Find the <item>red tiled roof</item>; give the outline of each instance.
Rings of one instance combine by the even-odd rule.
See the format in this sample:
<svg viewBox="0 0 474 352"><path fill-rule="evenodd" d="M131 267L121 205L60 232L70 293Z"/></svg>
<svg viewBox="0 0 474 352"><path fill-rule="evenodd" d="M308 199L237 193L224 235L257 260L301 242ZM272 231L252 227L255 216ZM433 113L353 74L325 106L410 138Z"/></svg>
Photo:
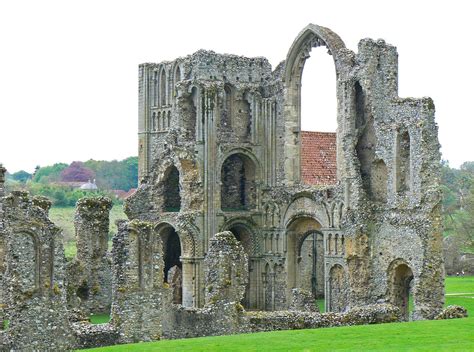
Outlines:
<svg viewBox="0 0 474 352"><path fill-rule="evenodd" d="M305 184L316 185L332 185L336 184L336 133L328 132L323 132L301 131L301 174L302 180Z"/></svg>

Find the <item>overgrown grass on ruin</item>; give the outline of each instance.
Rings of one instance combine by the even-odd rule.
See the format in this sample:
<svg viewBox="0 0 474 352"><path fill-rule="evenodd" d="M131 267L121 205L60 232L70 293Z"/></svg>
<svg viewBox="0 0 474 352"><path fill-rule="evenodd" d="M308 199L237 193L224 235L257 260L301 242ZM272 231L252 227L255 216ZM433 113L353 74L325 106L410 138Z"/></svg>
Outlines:
<svg viewBox="0 0 474 352"><path fill-rule="evenodd" d="M290 350L303 351L407 351L474 351L474 276L468 277L450 277L446 279L446 305L456 304L465 306L471 314L470 318L436 321L425 321L359 326L272 332L225 336L161 341L150 343L141 343L130 345L119 345L96 349L90 351L235 351L286 351Z"/></svg>

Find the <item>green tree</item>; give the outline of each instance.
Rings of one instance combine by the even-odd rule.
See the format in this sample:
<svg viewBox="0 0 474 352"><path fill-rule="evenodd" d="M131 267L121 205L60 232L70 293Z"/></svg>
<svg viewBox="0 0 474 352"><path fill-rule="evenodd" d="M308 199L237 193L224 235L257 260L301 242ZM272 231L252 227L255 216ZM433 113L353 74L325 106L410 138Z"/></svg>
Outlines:
<svg viewBox="0 0 474 352"><path fill-rule="evenodd" d="M45 183L58 182L60 179L60 175L63 170L69 166L64 163L57 163L51 166L41 167L37 167L37 168L33 176L33 181L36 182Z"/></svg>
<svg viewBox="0 0 474 352"><path fill-rule="evenodd" d="M23 170L22 170L11 174L12 175L10 177L14 180L22 183L26 183L32 176L31 174Z"/></svg>

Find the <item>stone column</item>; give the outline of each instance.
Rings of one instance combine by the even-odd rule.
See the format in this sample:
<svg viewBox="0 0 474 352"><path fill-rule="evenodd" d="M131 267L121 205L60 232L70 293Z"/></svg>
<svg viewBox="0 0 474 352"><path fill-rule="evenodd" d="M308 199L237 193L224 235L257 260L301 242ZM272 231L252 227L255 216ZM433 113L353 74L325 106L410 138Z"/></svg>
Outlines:
<svg viewBox="0 0 474 352"><path fill-rule="evenodd" d="M182 305L186 307L193 307L194 303L194 276L195 278L194 271L195 265L194 258L185 258L181 257L180 259L182 263Z"/></svg>

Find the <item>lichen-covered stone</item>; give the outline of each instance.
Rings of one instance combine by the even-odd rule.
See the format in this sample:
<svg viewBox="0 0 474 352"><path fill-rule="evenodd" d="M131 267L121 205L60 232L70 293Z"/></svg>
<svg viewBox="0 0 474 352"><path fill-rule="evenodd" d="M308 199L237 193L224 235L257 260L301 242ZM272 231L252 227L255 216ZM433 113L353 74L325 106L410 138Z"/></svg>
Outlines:
<svg viewBox="0 0 474 352"><path fill-rule="evenodd" d="M319 309L316 303L314 296L310 292L303 289L298 288L294 288L291 292L292 296L291 302L289 308L290 311L300 311L315 312L319 312Z"/></svg>
<svg viewBox="0 0 474 352"><path fill-rule="evenodd" d="M163 335L162 326L165 322L166 314L166 308L170 309L172 294L171 289L163 287L163 264L161 239L154 231L151 223L134 220L130 222L122 221L117 221L118 233L113 239L113 300L111 314L112 322L119 334L119 343L159 340Z"/></svg>
<svg viewBox="0 0 474 352"><path fill-rule="evenodd" d="M65 262L64 252L62 244L62 232L48 219L47 214L48 207L40 206L48 203L43 201L38 205L37 200L31 200L26 192L16 191L2 199L3 205L2 231L5 237L7 246L5 258L6 266L3 282L6 294L5 300L7 315L9 322L6 336L13 350L69 350L75 346L75 341L70 328L66 307Z"/></svg>
<svg viewBox="0 0 474 352"><path fill-rule="evenodd" d="M242 245L238 242L233 233L229 231L218 233L211 239L209 250L204 262L205 268L206 306L217 305L223 303L232 302L239 303L243 298L248 278L248 271L247 267L248 259Z"/></svg>
<svg viewBox="0 0 474 352"><path fill-rule="evenodd" d="M112 299L112 272L110 259L108 255L109 223L109 213L113 202L105 196L80 198L76 205L76 211L74 220L76 237L77 255L67 266L68 280L68 305L70 310L82 311L82 315L99 314L109 313Z"/></svg>
<svg viewBox="0 0 474 352"><path fill-rule="evenodd" d="M447 307L433 319L437 320L448 319L452 319L463 318L468 317L468 314L467 309L461 306L455 305L451 305Z"/></svg>

